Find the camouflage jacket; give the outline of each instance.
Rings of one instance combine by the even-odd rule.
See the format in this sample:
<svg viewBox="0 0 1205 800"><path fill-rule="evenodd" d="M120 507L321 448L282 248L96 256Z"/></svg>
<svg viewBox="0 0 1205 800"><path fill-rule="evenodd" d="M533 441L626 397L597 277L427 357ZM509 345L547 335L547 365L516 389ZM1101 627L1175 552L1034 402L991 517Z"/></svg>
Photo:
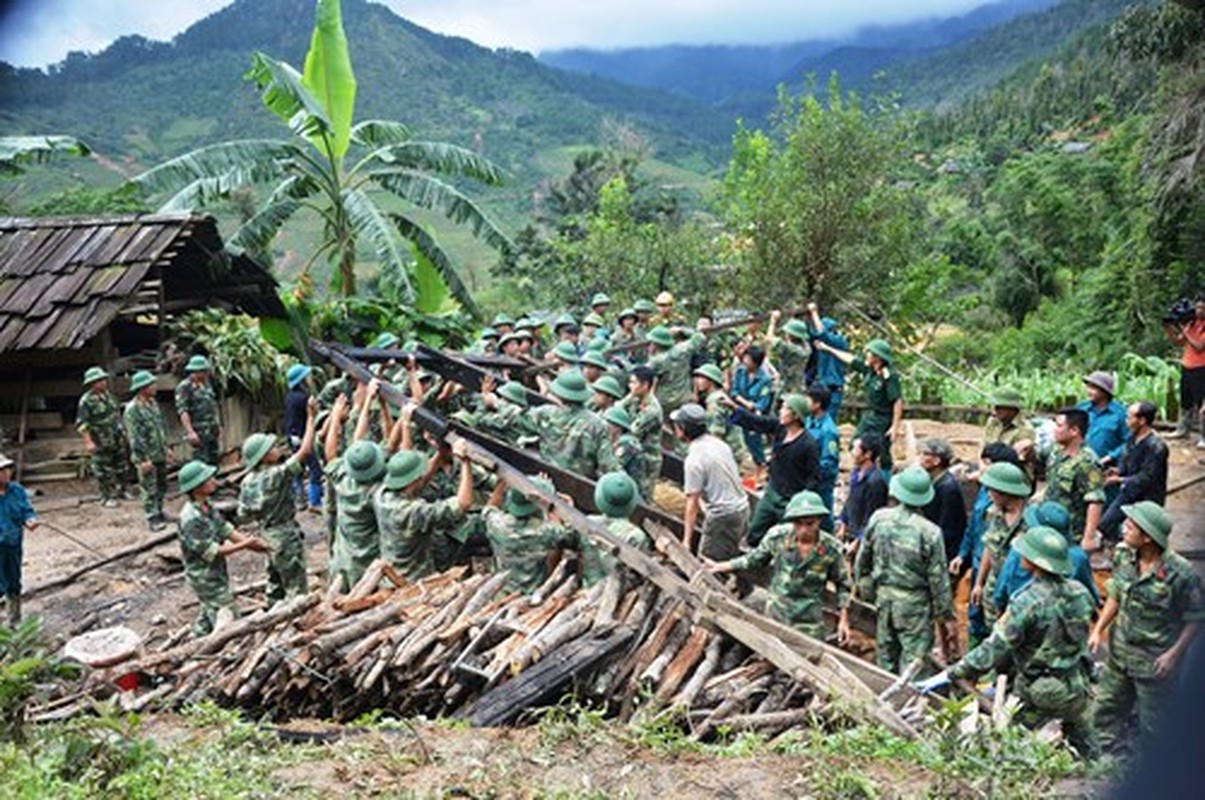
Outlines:
<svg viewBox="0 0 1205 800"><path fill-rule="evenodd" d="M476 417L476 426L485 433L506 442L517 443L520 438L537 435L525 408L503 400L494 411L485 411Z"/></svg>
<svg viewBox="0 0 1205 800"><path fill-rule="evenodd" d="M1110 661L1127 674L1139 678L1153 677L1154 672L1153 661L1173 645L1187 624L1205 621L1205 602L1203 598L1201 581L1187 560L1172 550L1165 550L1160 566L1140 576L1137 553L1121 544L1114 552L1114 568L1106 588L1109 597L1115 599L1119 605L1118 613L1110 632Z"/></svg>
<svg viewBox="0 0 1205 800"><path fill-rule="evenodd" d="M352 479L342 458L338 458L326 466L327 480L332 484L335 500L335 532L330 569L331 573L342 577L345 582L345 588L350 589L380 552L378 526L373 505L372 498L378 484L361 484Z"/></svg>
<svg viewBox="0 0 1205 800"><path fill-rule="evenodd" d="M723 389L716 389L705 398L704 406L707 414L708 426L708 432L724 440L730 447L739 462L745 449L742 429L729 424L729 419L732 413L731 409L721 401L727 396Z"/></svg>
<svg viewBox="0 0 1205 800"><path fill-rule="evenodd" d="M101 448L109 448L120 445L122 433L122 421L118 403L112 394L107 391L99 393L88 391L80 398L77 412L76 425L78 431L88 433L93 439L95 444Z"/></svg>
<svg viewBox="0 0 1205 800"><path fill-rule="evenodd" d="M1012 599L1007 613L998 621L989 637L950 669L951 676L958 678L974 678L993 669L1002 670L1011 665L1017 676L1018 691L1023 701L1031 701L1025 690L1040 678L1053 678L1065 684L1071 696L1081 696L1086 692L1090 661L1086 645L1095 605L1088 591L1076 581L1056 576L1044 575L1036 578Z"/></svg>
<svg viewBox="0 0 1205 800"><path fill-rule="evenodd" d="M582 554L582 582L584 586L593 585L615 571L619 566L618 559L601 548L586 536L581 535L578 547ZM628 519L620 518L611 518L600 515L592 515L587 519L606 528L611 533L633 547L647 552L652 550L652 542L648 535L637 525Z"/></svg>
<svg viewBox="0 0 1205 800"><path fill-rule="evenodd" d="M430 574L434 569L430 556L430 542L433 537L450 532L464 517L454 496L431 502L380 486L373 495L372 501L379 530L381 556L401 572L407 579L416 580Z"/></svg>
<svg viewBox="0 0 1205 800"><path fill-rule="evenodd" d="M548 522L537 516L519 520L499 508L487 507L481 512L486 532L498 571L509 571L506 590L529 593L538 588L548 577L549 556L556 550L576 547L578 539L571 531L557 524Z"/></svg>
<svg viewBox="0 0 1205 800"><path fill-rule="evenodd" d="M220 428L219 410L215 392L211 383L196 384L190 379L186 378L177 385L174 396L177 413L182 417L185 413L189 414L193 428L199 434L215 434Z"/></svg>
<svg viewBox="0 0 1205 800"><path fill-rule="evenodd" d="M942 535L939 527L925 518L921 512L901 505L876 511L869 520L855 562L855 575L861 596L870 603L888 600L902 600L919 603L938 619L953 618L952 600Z"/></svg>
<svg viewBox="0 0 1205 800"><path fill-rule="evenodd" d="M1022 415L1018 414L1011 422L1006 425L994 416L988 419L985 425L983 435L984 443L1001 442L1013 447L1019 442L1023 441L1036 442L1036 432L1034 428Z"/></svg>
<svg viewBox="0 0 1205 800"><path fill-rule="evenodd" d="M1097 463L1097 455L1086 445L1080 448L1075 455L1069 456L1060 449L1056 449L1049 458L1046 474L1047 487L1044 500L1062 504L1071 517L1069 530L1072 543L1078 543L1082 538L1086 521L1088 503L1104 501L1103 475Z"/></svg>
<svg viewBox="0 0 1205 800"><path fill-rule="evenodd" d="M821 531L819 539L806 556L800 554L792 524L784 523L771 527L754 550L734 560L732 564L736 570L746 570L772 564L773 572L769 589L771 598L768 610L775 618L810 635L823 637L824 592L826 584L831 581L836 588L838 609L848 607L852 585L842 545L829 533Z"/></svg>
<svg viewBox="0 0 1205 800"><path fill-rule="evenodd" d="M1022 512L1010 526L1006 521L1001 510L992 504L985 513L985 525L982 537L984 547L991 557L991 566L985 593L990 599L993 586L1008 555L1012 542L1027 529Z"/></svg>
<svg viewBox="0 0 1205 800"><path fill-rule="evenodd" d="M226 558L218 553L219 547L230 535L234 528L220 516L212 504L200 504L189 499L182 508L179 523L179 537L186 578L200 599L225 590L229 586Z"/></svg>
<svg viewBox="0 0 1205 800"><path fill-rule="evenodd" d="M706 340L703 334L695 331L688 340L674 344L670 349L651 356L648 363L657 375L656 395L662 406L673 410L693 400L693 393L691 383L691 356L703 347Z"/></svg>
<svg viewBox="0 0 1205 800"><path fill-rule="evenodd" d="M130 449L131 459L136 465L148 461L155 463L165 463L167 458L167 437L166 424L162 411L157 402L152 399L149 403L143 403L136 397L126 404L123 414L123 424Z"/></svg>
<svg viewBox="0 0 1205 800"><path fill-rule="evenodd" d="M632 417L632 434L641 444L650 470L654 475L659 472L662 456L662 433L664 418L662 406L655 396L649 394L643 403L636 395L630 394L618 404Z"/></svg>
<svg viewBox="0 0 1205 800"><path fill-rule="evenodd" d="M649 478L649 472L647 458L640 442L632 434L624 433L619 438L614 447L616 458L620 468L635 482L643 497L645 487ZM644 498L650 500L653 498Z"/></svg>
<svg viewBox="0 0 1205 800"><path fill-rule="evenodd" d="M295 478L303 472L302 463L292 457L280 463L266 466L262 464L243 478L240 485L238 512L239 519L251 523L257 523L263 531L296 527L295 502Z"/></svg>
<svg viewBox="0 0 1205 800"><path fill-rule="evenodd" d="M804 388L804 375L811 352L811 347L780 339L773 342L770 359L779 374L778 390L780 394L801 392Z"/></svg>
<svg viewBox="0 0 1205 800"><path fill-rule="evenodd" d="M562 468L570 470L591 479L618 468L607 425L599 416L580 406L559 406L550 404L530 410L529 415L540 438L540 452L542 457Z"/></svg>

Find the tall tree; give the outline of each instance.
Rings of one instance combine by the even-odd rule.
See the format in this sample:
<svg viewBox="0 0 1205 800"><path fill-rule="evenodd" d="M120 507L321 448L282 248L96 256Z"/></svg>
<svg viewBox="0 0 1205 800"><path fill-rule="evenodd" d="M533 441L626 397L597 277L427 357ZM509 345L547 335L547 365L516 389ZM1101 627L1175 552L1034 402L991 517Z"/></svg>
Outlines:
<svg viewBox="0 0 1205 800"><path fill-rule="evenodd" d="M295 135L290 141L246 140L223 142L198 149L153 168L133 179L150 193L173 191L162 210L202 207L250 184L266 189L266 198L257 213L243 223L231 241L253 252L263 252L285 224L304 208L316 213L324 225L324 238L302 273L307 276L313 263L322 256L332 261L338 289L345 297L356 293L356 262L362 248L370 249L383 270L394 274L408 301L425 310L436 310L450 292L467 310L474 310L473 299L454 269L450 257L413 214L418 209L435 210L453 222L467 226L475 236L503 252L511 242L473 200L442 176L471 179L491 186L501 183L502 171L490 161L466 149L448 143L416 140L401 122L373 120L352 124L356 86L338 0L318 0L315 28L302 72L265 54L256 53L248 76L259 86L265 106L287 124Z"/></svg>

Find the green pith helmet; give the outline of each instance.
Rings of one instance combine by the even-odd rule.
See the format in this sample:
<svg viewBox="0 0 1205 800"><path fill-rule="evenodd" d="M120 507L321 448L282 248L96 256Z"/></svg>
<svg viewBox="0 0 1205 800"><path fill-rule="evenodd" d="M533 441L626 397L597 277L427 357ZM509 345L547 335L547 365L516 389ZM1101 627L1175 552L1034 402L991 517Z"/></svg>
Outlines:
<svg viewBox="0 0 1205 800"><path fill-rule="evenodd" d="M508 401L522 407L528 407L527 393L525 387L521 384L515 381L511 381L504 384L498 388L497 394Z"/></svg>
<svg viewBox="0 0 1205 800"><path fill-rule="evenodd" d="M504 313L498 313L493 319L490 326L495 328L499 327L506 326L514 327L515 321L508 315Z"/></svg>
<svg viewBox="0 0 1205 800"><path fill-rule="evenodd" d="M591 384L591 388L596 392L606 395L617 400L621 400L625 397L625 393L618 381L613 377L609 375L604 375Z"/></svg>
<svg viewBox="0 0 1205 800"><path fill-rule="evenodd" d="M605 293L600 292L593 295L590 302L590 306L593 308L599 306L609 306L612 301Z"/></svg>
<svg viewBox="0 0 1205 800"><path fill-rule="evenodd" d="M529 337L525 334L517 332L511 332L502 336L499 341L499 348L505 347L508 344L513 341L521 341Z"/></svg>
<svg viewBox="0 0 1205 800"><path fill-rule="evenodd" d="M1173 526L1173 521L1164 508L1152 501L1142 501L1138 503L1121 506L1122 512L1129 518L1162 549L1167 548L1171 531Z"/></svg>
<svg viewBox="0 0 1205 800"><path fill-rule="evenodd" d="M701 376L709 380L717 386L723 386L723 373L717 365L710 363L705 363L694 369L692 374L696 376Z"/></svg>
<svg viewBox="0 0 1205 800"><path fill-rule="evenodd" d="M1044 502L1027 506L1023 515L1026 526L1030 528L1039 527L1047 527L1056 530L1069 540L1071 536L1071 518L1066 508L1060 503L1053 501L1044 501Z"/></svg>
<svg viewBox="0 0 1205 800"><path fill-rule="evenodd" d="M608 339L600 332L596 332L595 336L586 344L586 351L596 353L601 356L605 356L609 343Z"/></svg>
<svg viewBox="0 0 1205 800"><path fill-rule="evenodd" d="M1042 526L1027 529L1012 545L1020 555L1041 569L1056 575L1068 576L1073 572L1066 538L1055 529Z"/></svg>
<svg viewBox="0 0 1205 800"><path fill-rule="evenodd" d="M424 454L417 451L407 450L401 450L390 457L387 463L384 484L389 490L401 490L411 485L423 475L428 465L428 457Z"/></svg>
<svg viewBox="0 0 1205 800"><path fill-rule="evenodd" d="M602 353L596 350L588 350L579 360L583 366L589 365L604 370L608 369L609 365Z"/></svg>
<svg viewBox="0 0 1205 800"><path fill-rule="evenodd" d="M645 337L646 341L650 342L666 349L673 347L674 343L673 337L669 329L664 326L657 326L648 331Z"/></svg>
<svg viewBox="0 0 1205 800"><path fill-rule="evenodd" d="M635 308L629 307L622 310L617 317L617 323L622 323L624 319L631 319L636 320L638 316Z"/></svg>
<svg viewBox="0 0 1205 800"><path fill-rule="evenodd" d="M980 476L980 484L1010 496L1024 498L1029 497L1031 493L1031 486L1025 473L1019 466L1006 462L992 463Z"/></svg>
<svg viewBox="0 0 1205 800"><path fill-rule="evenodd" d="M498 331L492 327L486 327L481 332L479 338L481 340L498 339L499 335Z"/></svg>
<svg viewBox="0 0 1205 800"><path fill-rule="evenodd" d="M605 325L605 321L599 314L592 312L584 317L582 325L590 325L596 327L602 327Z"/></svg>
<svg viewBox="0 0 1205 800"><path fill-rule="evenodd" d="M372 483L380 478L385 469L385 462L381 449L375 443L361 440L354 443L347 450L344 456L349 474L355 482L362 484Z"/></svg>
<svg viewBox="0 0 1205 800"><path fill-rule="evenodd" d="M575 346L571 342L563 341L557 344L553 349L551 354L557 358L572 364L577 364L580 360Z"/></svg>
<svg viewBox="0 0 1205 800"><path fill-rule="evenodd" d="M607 409L603 415L603 419L607 422L615 425L625 432L630 433L632 429L632 418L629 412L628 412L620 406L614 405Z"/></svg>
<svg viewBox="0 0 1205 800"><path fill-rule="evenodd" d="M245 441L242 447L242 456L245 466L249 469L254 469L263 459L276 443L276 436L266 433L252 433Z"/></svg>
<svg viewBox="0 0 1205 800"><path fill-rule="evenodd" d="M590 396L590 391L584 376L579 370L575 369L560 373L551 385L552 394L561 399L571 403L581 404L586 402Z"/></svg>
<svg viewBox="0 0 1205 800"><path fill-rule="evenodd" d="M926 471L918 466L910 466L891 478L889 486L889 494L906 506L917 508L927 505L935 496L930 477Z"/></svg>
<svg viewBox="0 0 1205 800"><path fill-rule="evenodd" d="M178 474L178 484L180 491L186 494L196 489L217 473L217 467L198 460L192 460L185 464Z"/></svg>
<svg viewBox="0 0 1205 800"><path fill-rule="evenodd" d="M651 301L642 298L635 301L633 308L635 312L651 314L656 312L656 306Z"/></svg>
<svg viewBox="0 0 1205 800"><path fill-rule="evenodd" d="M795 494L788 503L783 515L783 520L791 520L806 517L818 517L827 516L830 512L819 495L815 492L804 490Z"/></svg>
<svg viewBox="0 0 1205 800"><path fill-rule="evenodd" d="M891 364L893 356L891 346L886 340L880 339L872 339L866 346L866 350L878 357L887 364Z"/></svg>
<svg viewBox="0 0 1205 800"><path fill-rule="evenodd" d="M540 507L535 501L529 498L519 489L512 487L507 490L504 503L504 508L507 513L517 518L526 518L534 516L539 513ZM551 483L545 479L538 477L532 477L532 482L549 493L553 493L555 489Z"/></svg>
<svg viewBox="0 0 1205 800"><path fill-rule="evenodd" d="M796 319L790 319L783 326L782 331L796 339L805 340L808 338L808 329L805 323Z"/></svg>
<svg viewBox="0 0 1205 800"><path fill-rule="evenodd" d="M1010 388L1003 388L998 390L991 398L991 403L993 407L1011 408L1019 410L1024 408L1025 402L1023 397L1020 392Z"/></svg>
<svg viewBox="0 0 1205 800"><path fill-rule="evenodd" d="M190 374L200 372L207 372L212 370L212 366L209 359L202 355L194 355L188 361L185 368L185 372Z"/></svg>
<svg viewBox="0 0 1205 800"><path fill-rule="evenodd" d="M594 494L595 504L604 515L611 518L628 518L639 502L638 488L632 478L624 472L617 471L605 474L599 478Z"/></svg>
<svg viewBox="0 0 1205 800"><path fill-rule="evenodd" d="M560 328L568 326L578 327L576 319L570 314L566 313L557 317L552 327L554 333L559 333Z"/></svg>
<svg viewBox="0 0 1205 800"><path fill-rule="evenodd" d="M400 339L398 336L390 332L382 332L374 339L370 346L372 349L392 349L399 343Z"/></svg>
<svg viewBox="0 0 1205 800"><path fill-rule="evenodd" d="M155 383L156 379L154 374L146 370L140 370L132 376L129 388L132 392L136 392L150 385Z"/></svg>
<svg viewBox="0 0 1205 800"><path fill-rule="evenodd" d="M98 381L109 377L108 373L102 368L98 366L94 366L87 369L83 378L82 384L86 387Z"/></svg>
<svg viewBox="0 0 1205 800"><path fill-rule="evenodd" d="M810 411L810 406L808 400L804 395L796 393L792 393L784 396L782 401L784 406L793 414L800 423L804 423L808 418Z"/></svg>

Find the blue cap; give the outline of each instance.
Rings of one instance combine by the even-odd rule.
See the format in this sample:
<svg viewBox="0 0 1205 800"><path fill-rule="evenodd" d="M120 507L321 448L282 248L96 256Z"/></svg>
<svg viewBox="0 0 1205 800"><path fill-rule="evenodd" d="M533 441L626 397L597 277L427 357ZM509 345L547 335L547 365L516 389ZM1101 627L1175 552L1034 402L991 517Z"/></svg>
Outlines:
<svg viewBox="0 0 1205 800"><path fill-rule="evenodd" d="M296 364L288 368L286 375L286 382L289 389L293 389L312 373L312 367L305 364Z"/></svg>

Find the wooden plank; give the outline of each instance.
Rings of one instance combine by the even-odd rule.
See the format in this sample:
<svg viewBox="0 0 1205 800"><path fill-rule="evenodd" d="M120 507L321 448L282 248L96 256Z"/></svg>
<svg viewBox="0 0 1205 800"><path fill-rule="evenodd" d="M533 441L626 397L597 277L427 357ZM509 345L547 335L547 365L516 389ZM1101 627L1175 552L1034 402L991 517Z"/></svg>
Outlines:
<svg viewBox="0 0 1205 800"><path fill-rule="evenodd" d="M55 411L32 411L25 414L27 430L32 431L59 431L64 425L62 413ZM0 428L12 429L21 425L21 414L0 414ZM24 395L28 397L32 379L27 372L27 379L25 383Z"/></svg>
<svg viewBox="0 0 1205 800"><path fill-rule="evenodd" d="M25 458L25 446L28 429L29 387L33 370L27 367L25 374L19 419L18 437L17 442L18 451L16 469L16 475L18 480L22 478Z"/></svg>

